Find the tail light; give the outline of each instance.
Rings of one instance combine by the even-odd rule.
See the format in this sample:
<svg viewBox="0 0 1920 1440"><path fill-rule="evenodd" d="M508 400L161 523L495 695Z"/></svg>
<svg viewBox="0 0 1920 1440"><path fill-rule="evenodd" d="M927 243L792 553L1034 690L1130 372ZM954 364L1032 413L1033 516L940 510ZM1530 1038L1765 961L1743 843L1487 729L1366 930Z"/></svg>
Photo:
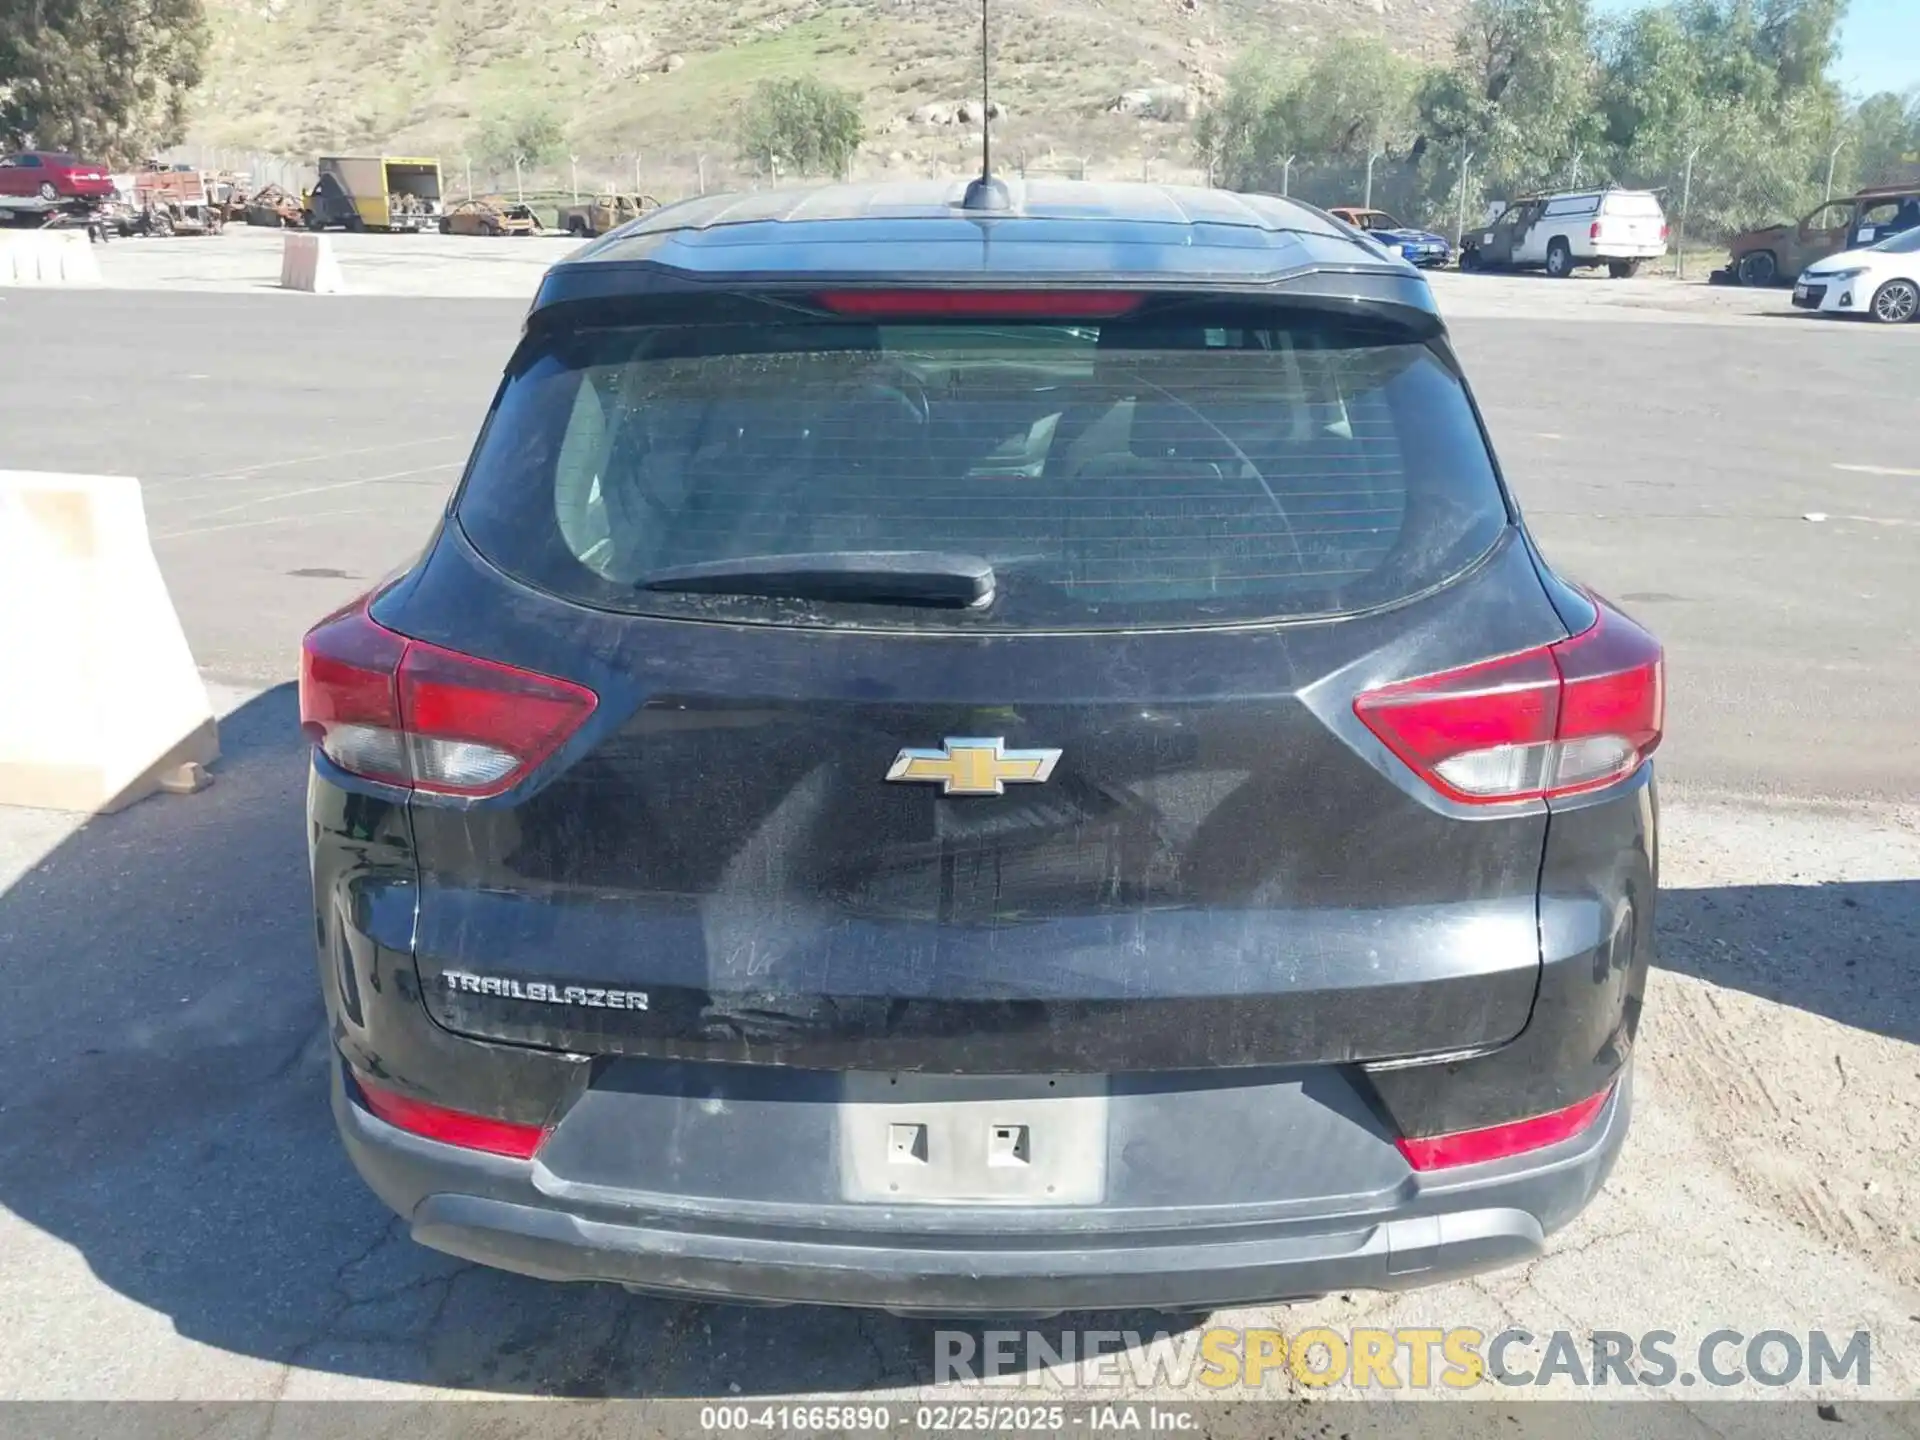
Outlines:
<svg viewBox="0 0 1920 1440"><path fill-rule="evenodd" d="M598 701L593 692L572 683L466 655L400 635L381 626L360 603L322 622L304 637L299 685L302 729L336 766L365 778L430 793L480 798L505 792L553 754L586 721Z"/></svg>
<svg viewBox="0 0 1920 1440"><path fill-rule="evenodd" d="M1668 241L1670 232L1669 224L1663 223L1660 229L1659 239L1664 243Z"/></svg>
<svg viewBox="0 0 1920 1440"><path fill-rule="evenodd" d="M1589 236L1590 240L1597 240L1601 237L1602 223L1596 219L1590 226Z"/></svg>
<svg viewBox="0 0 1920 1440"><path fill-rule="evenodd" d="M1431 1137L1397 1138L1397 1147L1414 1171L1426 1172L1491 1161L1557 1144L1586 1130L1596 1119L1612 1094L1612 1087L1562 1110L1486 1128Z"/></svg>
<svg viewBox="0 0 1920 1440"><path fill-rule="evenodd" d="M440 1143L521 1159L531 1158L545 1139L546 1129L467 1113L408 1097L376 1085L355 1072L353 1079L367 1110L389 1125Z"/></svg>
<svg viewBox="0 0 1920 1440"><path fill-rule="evenodd" d="M1599 788L1633 773L1660 743L1664 722L1664 656L1654 637L1616 611L1598 604L1596 623L1579 636L1474 665L1400 682L1363 693L1354 701L1357 716L1382 742L1438 792L1457 802L1481 804L1550 798Z"/></svg>

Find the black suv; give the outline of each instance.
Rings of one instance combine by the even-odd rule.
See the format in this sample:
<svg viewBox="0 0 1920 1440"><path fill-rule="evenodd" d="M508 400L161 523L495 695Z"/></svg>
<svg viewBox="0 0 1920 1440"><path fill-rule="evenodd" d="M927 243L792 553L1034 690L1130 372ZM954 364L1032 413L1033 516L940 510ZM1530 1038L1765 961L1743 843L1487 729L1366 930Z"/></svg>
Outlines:
<svg viewBox="0 0 1920 1440"><path fill-rule="evenodd" d="M1545 566L1507 492L1424 279L1307 206L1202 189L1016 183L1008 210L978 214L938 182L706 198L654 212L549 271L444 523L407 574L314 628L303 646L302 721L314 743L309 813L320 967L337 1055L333 1105L354 1164L425 1245L525 1273L725 1299L828 1302L943 1313L1204 1307L1418 1283L1527 1259L1596 1192L1627 1128L1632 1042L1653 942L1663 655L1643 629Z"/></svg>

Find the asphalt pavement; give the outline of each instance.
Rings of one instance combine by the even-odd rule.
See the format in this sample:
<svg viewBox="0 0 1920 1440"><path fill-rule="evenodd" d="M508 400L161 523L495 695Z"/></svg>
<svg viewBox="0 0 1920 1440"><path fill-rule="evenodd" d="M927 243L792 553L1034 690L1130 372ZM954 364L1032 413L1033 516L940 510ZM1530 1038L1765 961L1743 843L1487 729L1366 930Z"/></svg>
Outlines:
<svg viewBox="0 0 1920 1440"><path fill-rule="evenodd" d="M1920 794L1920 747L1910 743L1919 676L1920 455L1911 421L1920 391L1920 329L1811 321L1789 312L1738 326L1482 317L1455 320L1454 335L1514 490L1553 559L1651 624L1671 649L1673 718L1663 763L1677 782L1736 793L1892 800ZM290 677L305 625L409 559L430 534L517 337L524 302L152 292L13 293L0 306L0 428L8 467L131 473L143 479L156 551L202 669L220 680L262 685ZM1548 281L1465 279L1521 296L1567 288Z"/></svg>
<svg viewBox="0 0 1920 1440"><path fill-rule="evenodd" d="M719 1396L929 1394L934 1324L843 1311L740 1311L522 1281L420 1250L353 1176L331 1133L300 819L303 761L289 681L304 626L411 556L431 532L515 339L525 302L109 291L0 297L0 467L133 473L144 479L154 545L195 652L227 714L217 784L77 828L59 816L0 811L0 1347L0 1396L280 1400L404 1395ZM1635 1129L1607 1194L1532 1267L1404 1298L1337 1296L1294 1312L1216 1317L1241 1323L1524 1324L1535 1330L1871 1329L1879 1397L1920 1397L1920 986L1920 758L1911 719L1920 697L1920 456L1912 442L1920 333L1759 317L1738 326L1529 319L1462 317L1454 332L1510 479L1551 556L1652 624L1671 653L1662 967L1650 994ZM1105 1315L1073 1322L1116 1331L1165 1328L1166 1317Z"/></svg>

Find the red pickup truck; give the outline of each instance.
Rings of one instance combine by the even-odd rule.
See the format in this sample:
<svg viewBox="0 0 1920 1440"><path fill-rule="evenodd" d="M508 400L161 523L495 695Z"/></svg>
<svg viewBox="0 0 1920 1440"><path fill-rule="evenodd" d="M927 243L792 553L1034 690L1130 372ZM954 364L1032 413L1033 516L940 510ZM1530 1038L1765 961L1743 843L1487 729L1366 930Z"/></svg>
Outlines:
<svg viewBox="0 0 1920 1440"><path fill-rule="evenodd" d="M64 152L44 151L26 151L0 157L0 197L36 198L48 202L81 199L103 199L113 196L114 186L105 167Z"/></svg>

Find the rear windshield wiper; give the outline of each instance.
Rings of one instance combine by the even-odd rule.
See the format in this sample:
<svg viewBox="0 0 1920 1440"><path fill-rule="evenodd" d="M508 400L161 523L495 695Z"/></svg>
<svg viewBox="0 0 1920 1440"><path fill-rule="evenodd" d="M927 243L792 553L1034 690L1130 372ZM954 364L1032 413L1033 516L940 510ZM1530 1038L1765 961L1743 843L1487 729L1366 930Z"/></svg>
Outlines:
<svg viewBox="0 0 1920 1440"><path fill-rule="evenodd" d="M639 579L636 588L649 591L951 608L981 608L992 602L995 591L994 567L988 560L974 555L928 551L838 551L832 552L738 557L663 569Z"/></svg>

